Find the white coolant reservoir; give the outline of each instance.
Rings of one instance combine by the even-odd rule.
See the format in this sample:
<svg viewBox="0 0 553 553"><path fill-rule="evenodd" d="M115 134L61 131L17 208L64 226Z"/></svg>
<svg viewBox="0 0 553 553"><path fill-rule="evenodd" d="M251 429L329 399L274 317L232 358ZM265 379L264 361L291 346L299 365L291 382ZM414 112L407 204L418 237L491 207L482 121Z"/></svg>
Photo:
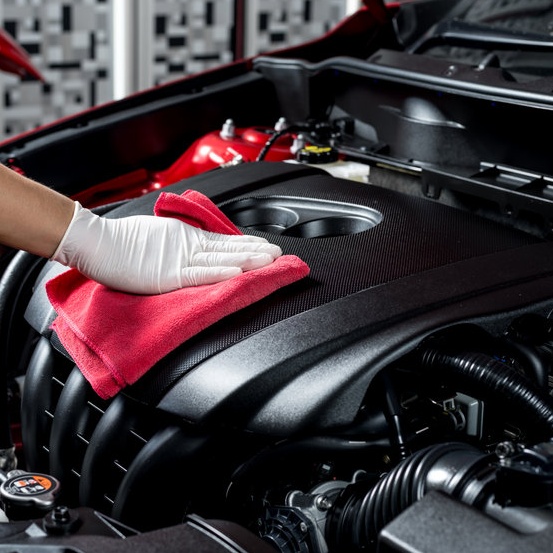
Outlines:
<svg viewBox="0 0 553 553"><path fill-rule="evenodd" d="M337 178L342 178L365 183L369 183L369 177L370 169L368 165L354 161L341 159L339 153L335 148L328 146L323 146L307 145L298 149L295 154L295 158L289 162L304 164L318 167L326 171Z"/></svg>

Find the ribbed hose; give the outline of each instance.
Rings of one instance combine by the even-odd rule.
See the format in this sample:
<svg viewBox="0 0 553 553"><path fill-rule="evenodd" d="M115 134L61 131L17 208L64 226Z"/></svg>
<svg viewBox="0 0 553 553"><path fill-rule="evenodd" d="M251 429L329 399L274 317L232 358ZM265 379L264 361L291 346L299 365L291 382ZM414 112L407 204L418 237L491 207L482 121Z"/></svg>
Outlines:
<svg viewBox="0 0 553 553"><path fill-rule="evenodd" d="M391 521L411 505L422 498L431 489L438 489L461 499L467 485L474 480L473 476L482 469L482 464L487 463L486 456L476 449L464 443L443 443L418 451L409 458L397 465L371 488L366 488L372 484L360 482L349 486L341 495L334 507L328 523L326 537L331 552L345 551L352 552L374 550L379 532Z"/></svg>
<svg viewBox="0 0 553 553"><path fill-rule="evenodd" d="M328 521L326 537L331 551L373 551L379 533L385 526L412 504L422 498L429 488L439 489L473 505L481 492L476 474L483 466L486 456L474 448L462 443L444 443L421 450L399 464L374 485L370 482L352 484L338 497ZM437 336L428 340L415 352L411 359L423 373L439 379L458 390L479 399L502 403L528 424L528 432L545 439L553 437L553 398L523 374L491 355L479 352L457 351L446 338ZM483 338L483 333L478 332L471 337Z"/></svg>
<svg viewBox="0 0 553 553"><path fill-rule="evenodd" d="M508 405L516 415L527 422L531 431L542 439L553 437L553 399L546 392L535 385L524 375L502 362L489 355L477 352L459 353L446 353L437 348L426 348L421 355L421 366L423 370L438 375L454 385L458 390L480 399L488 399L501 402Z"/></svg>

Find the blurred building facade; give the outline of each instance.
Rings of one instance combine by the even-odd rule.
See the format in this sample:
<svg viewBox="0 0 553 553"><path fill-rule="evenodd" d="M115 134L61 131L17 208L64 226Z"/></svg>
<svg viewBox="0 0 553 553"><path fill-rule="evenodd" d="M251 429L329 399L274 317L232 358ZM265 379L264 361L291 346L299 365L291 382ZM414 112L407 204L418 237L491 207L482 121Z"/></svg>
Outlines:
<svg viewBox="0 0 553 553"><path fill-rule="evenodd" d="M3 0L0 4L0 21L3 27L29 53L34 64L44 77L46 82L26 81L8 73L0 73L0 87L3 99L3 108L0 114L0 139L24 132L95 105L105 103L129 93L229 62L236 58L298 43L319 36L331 28L357 6L345 0L74 0Z"/></svg>

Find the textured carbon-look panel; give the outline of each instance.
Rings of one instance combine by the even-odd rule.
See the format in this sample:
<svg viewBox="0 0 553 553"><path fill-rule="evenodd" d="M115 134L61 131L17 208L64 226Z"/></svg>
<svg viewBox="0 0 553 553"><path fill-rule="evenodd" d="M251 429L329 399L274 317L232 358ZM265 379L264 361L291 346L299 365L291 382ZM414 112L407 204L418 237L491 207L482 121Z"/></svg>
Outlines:
<svg viewBox="0 0 553 553"><path fill-rule="evenodd" d="M226 205L240 198L270 197L276 205L279 196L310 198L371 208L382 215L381 223L358 234L306 239L243 229L247 232L261 235L280 245L285 253L298 255L311 267L310 277L274 293L269 297L226 318L195 337L166 357L137 384L124 392L146 401L153 400L189 369L210 356L256 332L289 317L362 290L448 264L532 243L534 238L438 203L401 194L375 186L335 178L321 171L280 163L264 162L215 171L184 181L165 190L179 193L188 188L194 188L211 197L224 210ZM113 216L151 212L157 195L149 195L115 210Z"/></svg>

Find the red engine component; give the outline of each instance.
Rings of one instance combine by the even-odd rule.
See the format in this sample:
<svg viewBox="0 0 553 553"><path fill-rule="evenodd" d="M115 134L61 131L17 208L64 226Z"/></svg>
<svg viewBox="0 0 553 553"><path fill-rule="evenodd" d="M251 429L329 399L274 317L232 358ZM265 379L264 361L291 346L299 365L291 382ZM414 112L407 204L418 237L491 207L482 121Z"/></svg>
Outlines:
<svg viewBox="0 0 553 553"><path fill-rule="evenodd" d="M274 140L264 154L263 159L267 161L280 161L294 158L294 152L305 145L297 134L283 132L286 128L286 122L279 119L274 128L262 127L236 128L229 118L220 130L211 132L199 138L169 167L157 172L150 172L145 169L140 169L89 188L72 197L86 207L94 207L116 201L138 197L151 191L159 189L191 176L222 166L255 161L269 141ZM278 137L275 133L281 133Z"/></svg>
<svg viewBox="0 0 553 553"><path fill-rule="evenodd" d="M174 183L184 178L222 166L255 161L266 144L281 128L278 127L284 122L278 122L275 128L263 127L235 128L232 120L227 120L220 131L213 131L196 140L185 153L168 168L153 175L151 180L159 187ZM265 155L264 159L268 161L280 161L294 158L296 136L292 134L285 134L277 138Z"/></svg>

